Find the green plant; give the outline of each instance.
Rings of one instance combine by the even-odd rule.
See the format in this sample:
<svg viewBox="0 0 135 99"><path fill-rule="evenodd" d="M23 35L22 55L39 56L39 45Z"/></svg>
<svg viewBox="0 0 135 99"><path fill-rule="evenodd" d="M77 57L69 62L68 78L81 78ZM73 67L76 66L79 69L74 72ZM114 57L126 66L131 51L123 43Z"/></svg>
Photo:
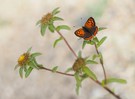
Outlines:
<svg viewBox="0 0 135 99"><path fill-rule="evenodd" d="M119 95L116 95L108 86L107 88L107 84L111 83L115 83L126 84L126 80L118 78L110 77L109 78L107 77L105 69L104 64L103 56L101 52L99 52L98 48L101 47L101 46L107 38L106 36L104 37L100 40L95 36L92 40L84 40L82 44L82 49L84 49L86 45L94 46L96 51L96 54L92 54L92 52L89 57L82 57L82 52L80 51L78 52L78 56L69 44L63 35L60 31L63 29L66 30L70 30L70 27L66 25L62 25L56 26L54 24L55 21L63 21L63 19L57 16L56 15L60 12L59 9L60 8L56 8L50 13L49 13L42 17L42 19L37 22L37 26L38 24L40 27L40 32L42 36L44 36L47 28L51 31L49 32L57 32L60 37L54 41L53 47L57 47L56 46L59 42L63 40L75 57L76 59L72 67L68 68L67 68L66 72L62 72L58 71L58 66L56 66L51 69L48 68L41 65L37 63L36 58L37 56L42 55L38 52L34 53L29 52L31 51L31 48L29 48L27 52L21 55L18 60L18 64L14 67L16 68L14 69L19 68L19 72L21 77L23 77L23 73L25 73L25 77L28 77L30 73L31 73L33 69L41 70L41 69L53 72L54 73L58 73L64 75L75 77L76 83L76 93L79 94L79 90L81 86L81 83L86 79L90 79L102 87L115 97L118 99L121 99ZM91 64L97 65L95 64L101 64L103 71L104 75L104 79L101 81L98 80L98 78L94 72L94 71L91 70L89 66ZM98 32L107 28L101 27L99 27L101 28L98 28ZM69 74L70 71L74 71L74 74ZM99 62L97 61L98 59L99 61Z"/></svg>

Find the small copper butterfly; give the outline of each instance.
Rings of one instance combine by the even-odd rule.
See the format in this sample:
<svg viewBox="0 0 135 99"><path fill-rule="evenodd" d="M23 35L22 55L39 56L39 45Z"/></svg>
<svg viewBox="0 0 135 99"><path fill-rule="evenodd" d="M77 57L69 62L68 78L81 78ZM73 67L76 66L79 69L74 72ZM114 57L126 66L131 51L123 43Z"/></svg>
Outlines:
<svg viewBox="0 0 135 99"><path fill-rule="evenodd" d="M96 35L98 31L98 27L96 25L94 18L90 17L86 22L84 26L81 26L83 27L75 31L75 35L79 37L84 38L86 40L90 40Z"/></svg>

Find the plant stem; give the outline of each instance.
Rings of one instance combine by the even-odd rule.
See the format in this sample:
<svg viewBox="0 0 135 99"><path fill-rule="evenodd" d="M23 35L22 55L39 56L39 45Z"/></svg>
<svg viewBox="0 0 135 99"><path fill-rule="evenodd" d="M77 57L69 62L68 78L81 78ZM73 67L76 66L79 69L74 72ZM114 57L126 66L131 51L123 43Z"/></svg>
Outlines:
<svg viewBox="0 0 135 99"><path fill-rule="evenodd" d="M68 47L75 57L78 58L78 57L74 51L69 44L65 38L60 32L56 30L59 35L61 36Z"/></svg>
<svg viewBox="0 0 135 99"><path fill-rule="evenodd" d="M69 76L74 76L74 74L68 74L63 72L55 71L55 73L56 73ZM48 68L42 67L44 66L39 66L40 69L43 69L48 71L53 72L53 70Z"/></svg>
<svg viewBox="0 0 135 99"><path fill-rule="evenodd" d="M94 80L94 79L90 77L91 81L92 80L103 88L111 94L117 99L121 99L121 97L117 95L106 86L103 86L101 82L97 80ZM56 71L54 72L62 75L71 76L72 76L73 78L74 74L70 74L62 72ZM52 72L53 72L53 70L46 68L42 66L39 66L40 69L46 70Z"/></svg>
<svg viewBox="0 0 135 99"><path fill-rule="evenodd" d="M101 82L100 82L97 80L92 80L95 82L99 85L101 86L111 94L117 99L121 99L121 97L117 95L111 90L106 86L102 86ZM92 79L92 78L91 77L91 79Z"/></svg>
<svg viewBox="0 0 135 99"><path fill-rule="evenodd" d="M104 73L105 85L106 83L106 78L107 80L105 68L104 66L103 59L100 58L100 63L102 67ZM98 55L100 54L97 47L96 43L94 44L95 46L95 48Z"/></svg>

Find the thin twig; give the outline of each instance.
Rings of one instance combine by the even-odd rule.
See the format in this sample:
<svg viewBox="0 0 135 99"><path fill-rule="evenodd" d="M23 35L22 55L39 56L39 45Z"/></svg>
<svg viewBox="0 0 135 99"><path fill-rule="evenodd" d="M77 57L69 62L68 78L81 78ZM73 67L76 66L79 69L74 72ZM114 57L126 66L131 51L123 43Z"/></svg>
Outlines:
<svg viewBox="0 0 135 99"><path fill-rule="evenodd" d="M121 97L117 95L106 86L103 86L101 82L97 80L94 80L94 79L90 77L90 79L94 81L96 83L102 87L111 94L117 99L121 99ZM54 72L62 75L71 76L72 76L73 78L74 74L70 74L62 72L56 71ZM46 68L42 66L39 66L40 69L46 70L52 72L53 72L53 70Z"/></svg>
<svg viewBox="0 0 135 99"><path fill-rule="evenodd" d="M96 80L92 80L95 82L99 85L101 86L111 94L118 99L120 99L122 98L118 95L117 95L111 90L106 86L102 86L101 82L97 81L99 80L94 81Z"/></svg>
<svg viewBox="0 0 135 99"><path fill-rule="evenodd" d="M60 32L56 30L58 34L62 37L68 47L75 57L78 58L78 57L74 51L69 44L65 38Z"/></svg>
<svg viewBox="0 0 135 99"><path fill-rule="evenodd" d="M68 74L63 72L55 71L55 73L56 73L69 76L74 76L74 74ZM48 68L42 67L44 66L39 66L40 69L42 69L52 72L54 71Z"/></svg>
<svg viewBox="0 0 135 99"><path fill-rule="evenodd" d="M107 80L105 69L104 64L102 59L100 57L100 63L102 67L104 73L105 85L106 83L106 78ZM95 46L96 51L99 56L100 53L99 52L96 44L94 44Z"/></svg>

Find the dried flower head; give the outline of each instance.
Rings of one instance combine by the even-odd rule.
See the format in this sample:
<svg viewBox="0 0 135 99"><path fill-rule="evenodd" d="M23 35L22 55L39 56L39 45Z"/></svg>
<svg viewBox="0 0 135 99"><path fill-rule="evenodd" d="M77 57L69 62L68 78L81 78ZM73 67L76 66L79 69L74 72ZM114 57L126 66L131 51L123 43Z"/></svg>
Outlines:
<svg viewBox="0 0 135 99"><path fill-rule="evenodd" d="M41 20L41 24L48 24L52 18L54 16L50 13L47 13L47 14L43 16Z"/></svg>
<svg viewBox="0 0 135 99"><path fill-rule="evenodd" d="M73 66L73 70L76 71L80 70L82 67L86 65L85 61L86 60L82 58L79 58L74 62Z"/></svg>

